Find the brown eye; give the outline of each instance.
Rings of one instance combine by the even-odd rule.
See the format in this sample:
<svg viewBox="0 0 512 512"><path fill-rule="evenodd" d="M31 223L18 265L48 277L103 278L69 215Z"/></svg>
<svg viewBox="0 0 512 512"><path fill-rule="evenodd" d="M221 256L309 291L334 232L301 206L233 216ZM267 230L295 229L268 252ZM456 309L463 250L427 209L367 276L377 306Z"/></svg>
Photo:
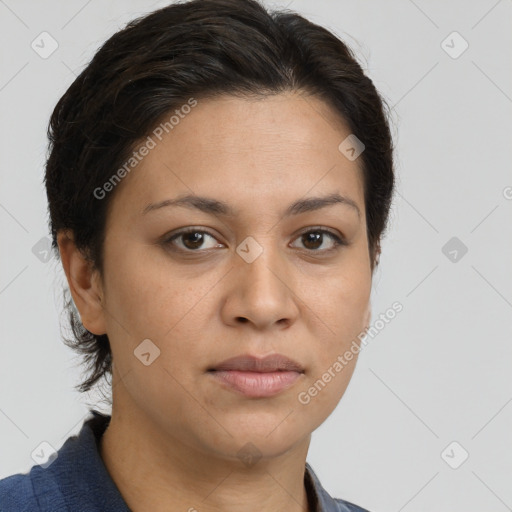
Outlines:
<svg viewBox="0 0 512 512"><path fill-rule="evenodd" d="M315 229L302 233L297 240L301 240L304 248L314 252L327 252L335 249L343 245L347 245L343 239L330 231L323 229Z"/></svg>
<svg viewBox="0 0 512 512"><path fill-rule="evenodd" d="M204 237L202 233L198 232L189 232L181 235L184 246L189 249L198 249L204 242Z"/></svg>
<svg viewBox="0 0 512 512"><path fill-rule="evenodd" d="M323 241L324 234L317 232L308 232L310 233L302 234L302 238L304 245L307 249L318 249L322 245Z"/></svg>
<svg viewBox="0 0 512 512"><path fill-rule="evenodd" d="M199 249L210 249L216 247L222 247L222 244L213 242L217 242L213 235L205 231L197 229L187 229L176 233L166 240L164 242L165 245L173 246L178 250L193 252L198 252ZM211 239L211 240L208 247L208 240Z"/></svg>

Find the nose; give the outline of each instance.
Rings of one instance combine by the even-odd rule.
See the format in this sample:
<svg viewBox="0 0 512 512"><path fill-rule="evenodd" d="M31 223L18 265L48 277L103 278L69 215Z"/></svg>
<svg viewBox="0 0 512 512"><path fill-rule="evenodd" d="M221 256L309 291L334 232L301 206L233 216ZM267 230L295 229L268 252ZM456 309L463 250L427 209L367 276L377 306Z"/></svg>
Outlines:
<svg viewBox="0 0 512 512"><path fill-rule="evenodd" d="M284 259L265 247L263 253L255 260L250 263L235 255L235 268L230 273L230 284L222 308L222 314L224 322L229 325L235 326L243 323L250 324L257 330L262 330L275 328L280 329L289 327L295 322L299 312L299 299L294 291L294 281L290 266Z"/></svg>

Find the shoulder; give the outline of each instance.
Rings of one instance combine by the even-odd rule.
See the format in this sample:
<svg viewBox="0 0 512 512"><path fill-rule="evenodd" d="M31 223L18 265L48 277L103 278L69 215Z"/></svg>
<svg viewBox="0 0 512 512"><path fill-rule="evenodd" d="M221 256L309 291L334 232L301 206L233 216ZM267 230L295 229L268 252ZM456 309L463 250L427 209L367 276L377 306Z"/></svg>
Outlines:
<svg viewBox="0 0 512 512"><path fill-rule="evenodd" d="M19 473L0 480L0 512L68 512L72 511L89 512L124 512L129 510L114 483L110 478L98 451L98 440L105 429L110 417L93 410L93 417L85 421L79 433L68 438L55 454L43 464L36 464L26 473Z"/></svg>
<svg viewBox="0 0 512 512"><path fill-rule="evenodd" d="M7 512L11 511L24 512L40 511L39 505L34 493L30 474L16 474L0 480L0 512Z"/></svg>
<svg viewBox="0 0 512 512"><path fill-rule="evenodd" d="M0 512L67 512L68 509L62 487L66 487L65 475L69 470L69 464L60 464L56 462L47 467L36 464L26 473L19 473L0 480Z"/></svg>
<svg viewBox="0 0 512 512"><path fill-rule="evenodd" d="M16 474L0 480L0 512L45 512L49 511L54 512L63 512L68 510L59 484L59 476L49 469L45 469L38 465L34 465L28 473Z"/></svg>

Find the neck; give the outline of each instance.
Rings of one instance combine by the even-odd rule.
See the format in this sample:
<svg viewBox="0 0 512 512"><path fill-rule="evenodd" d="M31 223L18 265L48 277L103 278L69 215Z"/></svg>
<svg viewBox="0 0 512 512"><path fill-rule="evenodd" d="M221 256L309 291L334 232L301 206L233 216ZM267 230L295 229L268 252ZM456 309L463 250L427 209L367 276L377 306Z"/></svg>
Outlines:
<svg viewBox="0 0 512 512"><path fill-rule="evenodd" d="M310 435L298 445L278 457L262 458L251 464L225 457L202 448L186 445L181 441L164 434L141 413L132 413L133 409L120 410L113 405L111 421L100 441L100 454L109 473L132 512L151 510L155 512L166 511L211 512L221 510L227 512L273 512L277 510L293 510L299 512L310 512L304 482L305 462L310 440Z"/></svg>

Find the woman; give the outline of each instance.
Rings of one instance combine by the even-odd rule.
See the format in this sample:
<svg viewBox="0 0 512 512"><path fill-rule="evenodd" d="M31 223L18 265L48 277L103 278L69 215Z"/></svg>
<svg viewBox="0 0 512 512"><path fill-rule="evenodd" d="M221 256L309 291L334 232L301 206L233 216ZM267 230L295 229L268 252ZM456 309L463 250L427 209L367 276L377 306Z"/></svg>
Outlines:
<svg viewBox="0 0 512 512"><path fill-rule="evenodd" d="M71 437L49 461L0 481L1 510L180 511L362 511L359 506L328 496L306 459L312 432L331 414L347 388L370 317L370 290L391 203L394 180L391 137L382 99L345 44L328 31L291 12L269 12L253 0L194 0L169 6L137 20L110 38L62 97L50 118L50 151L45 173L54 249L61 259L73 301L68 303L75 339L70 342L84 356L90 372L80 389L87 392L104 377L112 383L112 416L93 411L77 437Z"/></svg>

